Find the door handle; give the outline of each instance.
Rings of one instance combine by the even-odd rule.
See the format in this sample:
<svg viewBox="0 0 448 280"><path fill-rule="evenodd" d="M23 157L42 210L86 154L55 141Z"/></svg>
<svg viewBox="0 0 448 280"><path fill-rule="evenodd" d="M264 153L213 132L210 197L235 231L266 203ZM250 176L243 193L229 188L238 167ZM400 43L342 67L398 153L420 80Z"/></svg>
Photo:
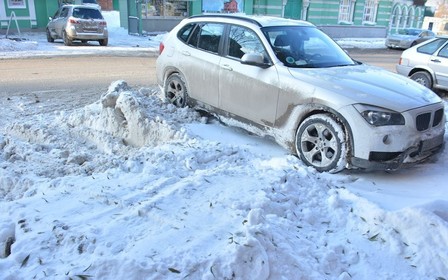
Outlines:
<svg viewBox="0 0 448 280"><path fill-rule="evenodd" d="M226 64L221 65L222 68L226 70L233 71L233 69L230 65Z"/></svg>
<svg viewBox="0 0 448 280"><path fill-rule="evenodd" d="M431 59L432 62L436 63L440 63L441 61L438 59Z"/></svg>
<svg viewBox="0 0 448 280"><path fill-rule="evenodd" d="M186 56L190 56L191 54L187 51L182 51L181 53Z"/></svg>

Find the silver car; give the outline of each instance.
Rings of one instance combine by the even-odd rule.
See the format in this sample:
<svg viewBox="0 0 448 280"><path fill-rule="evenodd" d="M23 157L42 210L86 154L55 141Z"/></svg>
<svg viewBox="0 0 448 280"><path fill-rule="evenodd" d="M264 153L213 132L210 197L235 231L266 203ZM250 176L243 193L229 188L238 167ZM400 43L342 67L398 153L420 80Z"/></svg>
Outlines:
<svg viewBox="0 0 448 280"><path fill-rule="evenodd" d="M412 48L403 51L398 65L396 65L396 69L399 74L409 77L419 83L429 88L436 89L441 89L448 90L448 37L439 37Z"/></svg>
<svg viewBox="0 0 448 280"><path fill-rule="evenodd" d="M240 126L256 134L272 136L280 144L300 156L304 163L320 171L336 172L346 168L380 169L384 170L397 169L404 163L415 162L440 150L444 140L445 124L444 105L441 99L430 90L402 76L352 60L336 43L310 23L279 18L254 16L204 15L185 19L169 33L160 45L160 54L157 60L157 80L167 100L179 107L189 105L211 112L230 124Z"/></svg>
<svg viewBox="0 0 448 280"><path fill-rule="evenodd" d="M413 28L400 29L398 34L391 34L387 36L385 44L388 48L392 48L407 49L427 40L431 39L435 37L435 33L429 30Z"/></svg>
<svg viewBox="0 0 448 280"><path fill-rule="evenodd" d="M63 39L64 44L68 46L72 45L73 41L78 40L82 42L93 41L98 41L101 46L107 46L108 42L108 33L107 24L101 13L101 11L95 7L83 5L65 5L60 7L47 25L46 32L48 42L54 42L55 39Z"/></svg>

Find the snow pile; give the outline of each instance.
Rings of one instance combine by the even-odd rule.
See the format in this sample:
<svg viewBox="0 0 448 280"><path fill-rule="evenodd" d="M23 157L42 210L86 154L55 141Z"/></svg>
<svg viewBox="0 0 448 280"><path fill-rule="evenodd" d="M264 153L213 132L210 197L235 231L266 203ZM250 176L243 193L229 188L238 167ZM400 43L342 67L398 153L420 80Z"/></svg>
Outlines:
<svg viewBox="0 0 448 280"><path fill-rule="evenodd" d="M0 38L0 51L6 52L13 51L20 51L33 50L37 49L38 44L34 41L28 41L16 40L9 38Z"/></svg>
<svg viewBox="0 0 448 280"><path fill-rule="evenodd" d="M334 40L343 48L346 49L354 48L371 49L382 49L386 48L385 45L385 38L339 38Z"/></svg>
<svg viewBox="0 0 448 280"><path fill-rule="evenodd" d="M71 112L32 116L3 128L0 140L0 279L180 279L434 279L446 279L448 272L448 200L438 199L426 204L390 211L356 194L354 184L368 185L369 181L350 174L319 174L270 141L219 124L212 118L207 119L189 108L179 109L162 101L158 90L145 88L135 90L121 80L113 83L97 102ZM446 169L447 156L445 151L439 165Z"/></svg>

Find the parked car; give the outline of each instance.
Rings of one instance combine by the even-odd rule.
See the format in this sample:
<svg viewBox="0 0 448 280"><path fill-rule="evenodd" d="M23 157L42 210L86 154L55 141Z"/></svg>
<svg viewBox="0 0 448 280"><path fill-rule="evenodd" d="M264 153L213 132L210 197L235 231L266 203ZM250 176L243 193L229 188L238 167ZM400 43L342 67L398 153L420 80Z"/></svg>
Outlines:
<svg viewBox="0 0 448 280"><path fill-rule="evenodd" d="M335 42L310 23L273 17L222 15L202 15L185 19L167 35L160 45L160 54L157 60L157 80L167 101L181 107L188 105L208 111L231 124L239 126L257 134L273 136L276 141L296 154L308 165L319 171L337 172L345 168L357 168L390 170L398 168L404 163L420 160L436 152L442 146L445 128L444 104L440 98L428 89L400 75L352 60Z"/></svg>
<svg viewBox="0 0 448 280"><path fill-rule="evenodd" d="M76 40L83 42L92 41L98 41L101 46L107 46L108 42L108 33L107 24L100 11L100 10L94 7L82 5L63 5L58 10L47 25L46 31L48 42L54 42L55 39L62 39L65 45L70 46Z"/></svg>
<svg viewBox="0 0 448 280"><path fill-rule="evenodd" d="M394 48L407 49L427 40L431 39L435 37L435 33L429 30L420 29L414 28L407 28L405 29L401 29L398 34L391 34L386 37L386 43L385 43L388 48Z"/></svg>
<svg viewBox="0 0 448 280"><path fill-rule="evenodd" d="M399 62L396 66L397 73L408 77L430 89L441 89L448 90L448 36L443 37L438 37L419 45L404 51L401 56Z"/></svg>

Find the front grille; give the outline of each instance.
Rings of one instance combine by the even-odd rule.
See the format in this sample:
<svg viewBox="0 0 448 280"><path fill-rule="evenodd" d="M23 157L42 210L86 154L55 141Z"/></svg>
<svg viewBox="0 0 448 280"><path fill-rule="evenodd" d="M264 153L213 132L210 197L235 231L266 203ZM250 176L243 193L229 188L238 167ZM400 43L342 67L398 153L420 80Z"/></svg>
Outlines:
<svg viewBox="0 0 448 280"><path fill-rule="evenodd" d="M439 125L442 120L444 115L444 110L442 109L440 109L436 111L434 116L433 127L437 126L438 125Z"/></svg>
<svg viewBox="0 0 448 280"><path fill-rule="evenodd" d="M445 109L441 108L434 112L427 112L420 114L416 117L416 129L419 131L424 131L432 127L435 127L439 125L443 119L444 115L444 110Z"/></svg>
<svg viewBox="0 0 448 280"><path fill-rule="evenodd" d="M430 121L431 119L431 113L425 113L417 116L416 121L416 126L418 131L423 131L429 128Z"/></svg>

